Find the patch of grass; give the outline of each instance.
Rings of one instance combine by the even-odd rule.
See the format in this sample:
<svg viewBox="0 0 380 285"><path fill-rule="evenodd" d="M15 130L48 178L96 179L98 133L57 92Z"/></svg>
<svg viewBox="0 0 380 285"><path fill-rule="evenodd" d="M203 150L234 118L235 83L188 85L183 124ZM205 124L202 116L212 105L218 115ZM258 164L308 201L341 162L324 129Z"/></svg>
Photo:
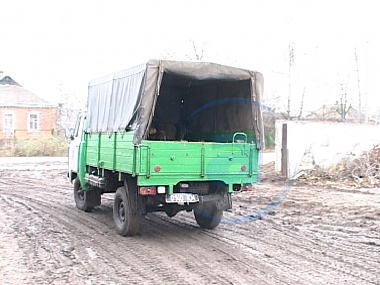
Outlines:
<svg viewBox="0 0 380 285"><path fill-rule="evenodd" d="M68 150L68 143L66 139L62 138L55 137L53 138L37 140L29 140L15 141L13 146L11 150L7 152L6 156L24 156L28 157L33 156L67 156Z"/></svg>

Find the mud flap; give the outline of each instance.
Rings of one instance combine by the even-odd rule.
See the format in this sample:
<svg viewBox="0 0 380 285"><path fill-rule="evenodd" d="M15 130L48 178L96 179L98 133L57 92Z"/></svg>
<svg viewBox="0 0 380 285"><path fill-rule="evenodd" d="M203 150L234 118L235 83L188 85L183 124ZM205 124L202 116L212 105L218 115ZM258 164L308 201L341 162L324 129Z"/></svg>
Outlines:
<svg viewBox="0 0 380 285"><path fill-rule="evenodd" d="M142 204L140 201L137 189L137 183L135 179L128 179L125 181L126 189L126 194L131 213L133 216L137 216L141 213L143 212L141 208Z"/></svg>
<svg viewBox="0 0 380 285"><path fill-rule="evenodd" d="M85 197L84 197L88 207L92 207L91 208L101 205L101 190L99 189L95 189L97 190L90 190L84 191L84 193Z"/></svg>
<svg viewBox="0 0 380 285"><path fill-rule="evenodd" d="M232 200L231 193L227 193L223 195L217 194L213 194L201 196L199 197L200 199L200 204L206 203L212 201L214 201L216 206L216 209L219 210L224 210L231 209L232 207Z"/></svg>
<svg viewBox="0 0 380 285"><path fill-rule="evenodd" d="M223 195L223 198L219 200L216 201L216 208L219 210L224 210L231 209L232 207L232 200L231 193L226 193L228 194Z"/></svg>

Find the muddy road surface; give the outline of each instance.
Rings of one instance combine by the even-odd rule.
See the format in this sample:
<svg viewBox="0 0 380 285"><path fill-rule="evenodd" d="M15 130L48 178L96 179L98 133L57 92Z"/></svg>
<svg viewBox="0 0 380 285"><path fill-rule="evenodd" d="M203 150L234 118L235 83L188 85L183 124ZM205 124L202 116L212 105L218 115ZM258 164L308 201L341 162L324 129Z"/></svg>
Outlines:
<svg viewBox="0 0 380 285"><path fill-rule="evenodd" d="M90 213L81 212L75 206L72 193L72 186L67 180L65 174L65 160L28 162L27 166L20 161L9 161L0 168L0 284L209 284L380 284L380 189L347 189L343 187L320 187L273 182L264 182L250 191L234 194L234 209L225 213L223 222L215 230L203 230L198 227L191 213L181 213L171 219L160 213L149 214L141 219L140 231L135 237L125 238L117 235L112 218L113 195L102 196L102 205ZM282 194L288 194L283 202L277 201Z"/></svg>

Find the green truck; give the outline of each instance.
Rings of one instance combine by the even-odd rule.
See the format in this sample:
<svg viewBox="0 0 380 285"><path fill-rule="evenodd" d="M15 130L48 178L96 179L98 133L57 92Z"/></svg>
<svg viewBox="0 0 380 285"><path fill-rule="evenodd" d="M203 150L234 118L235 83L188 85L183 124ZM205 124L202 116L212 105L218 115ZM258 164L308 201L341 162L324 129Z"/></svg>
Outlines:
<svg viewBox="0 0 380 285"><path fill-rule="evenodd" d="M66 132L71 140L69 150L68 177L73 185L76 207L84 211L90 211L101 204L101 194L114 192L113 215L116 231L123 236L132 236L138 232L140 217L150 212L164 211L171 218L180 211L194 212L195 220L200 227L208 229L215 228L221 222L224 210L232 208L231 194L257 182L259 150L263 147L263 125L260 101L263 90L262 73L211 63L150 60L145 63L108 76L92 80L89 84L86 110L79 114L75 128Z"/></svg>

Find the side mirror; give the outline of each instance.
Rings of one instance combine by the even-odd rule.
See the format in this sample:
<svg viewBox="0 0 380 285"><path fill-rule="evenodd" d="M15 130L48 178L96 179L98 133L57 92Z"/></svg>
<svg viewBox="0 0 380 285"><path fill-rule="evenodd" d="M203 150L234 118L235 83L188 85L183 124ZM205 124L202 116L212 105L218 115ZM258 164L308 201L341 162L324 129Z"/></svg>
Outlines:
<svg viewBox="0 0 380 285"><path fill-rule="evenodd" d="M66 128L65 131L65 137L68 139L73 140L74 138L72 131L70 128Z"/></svg>

